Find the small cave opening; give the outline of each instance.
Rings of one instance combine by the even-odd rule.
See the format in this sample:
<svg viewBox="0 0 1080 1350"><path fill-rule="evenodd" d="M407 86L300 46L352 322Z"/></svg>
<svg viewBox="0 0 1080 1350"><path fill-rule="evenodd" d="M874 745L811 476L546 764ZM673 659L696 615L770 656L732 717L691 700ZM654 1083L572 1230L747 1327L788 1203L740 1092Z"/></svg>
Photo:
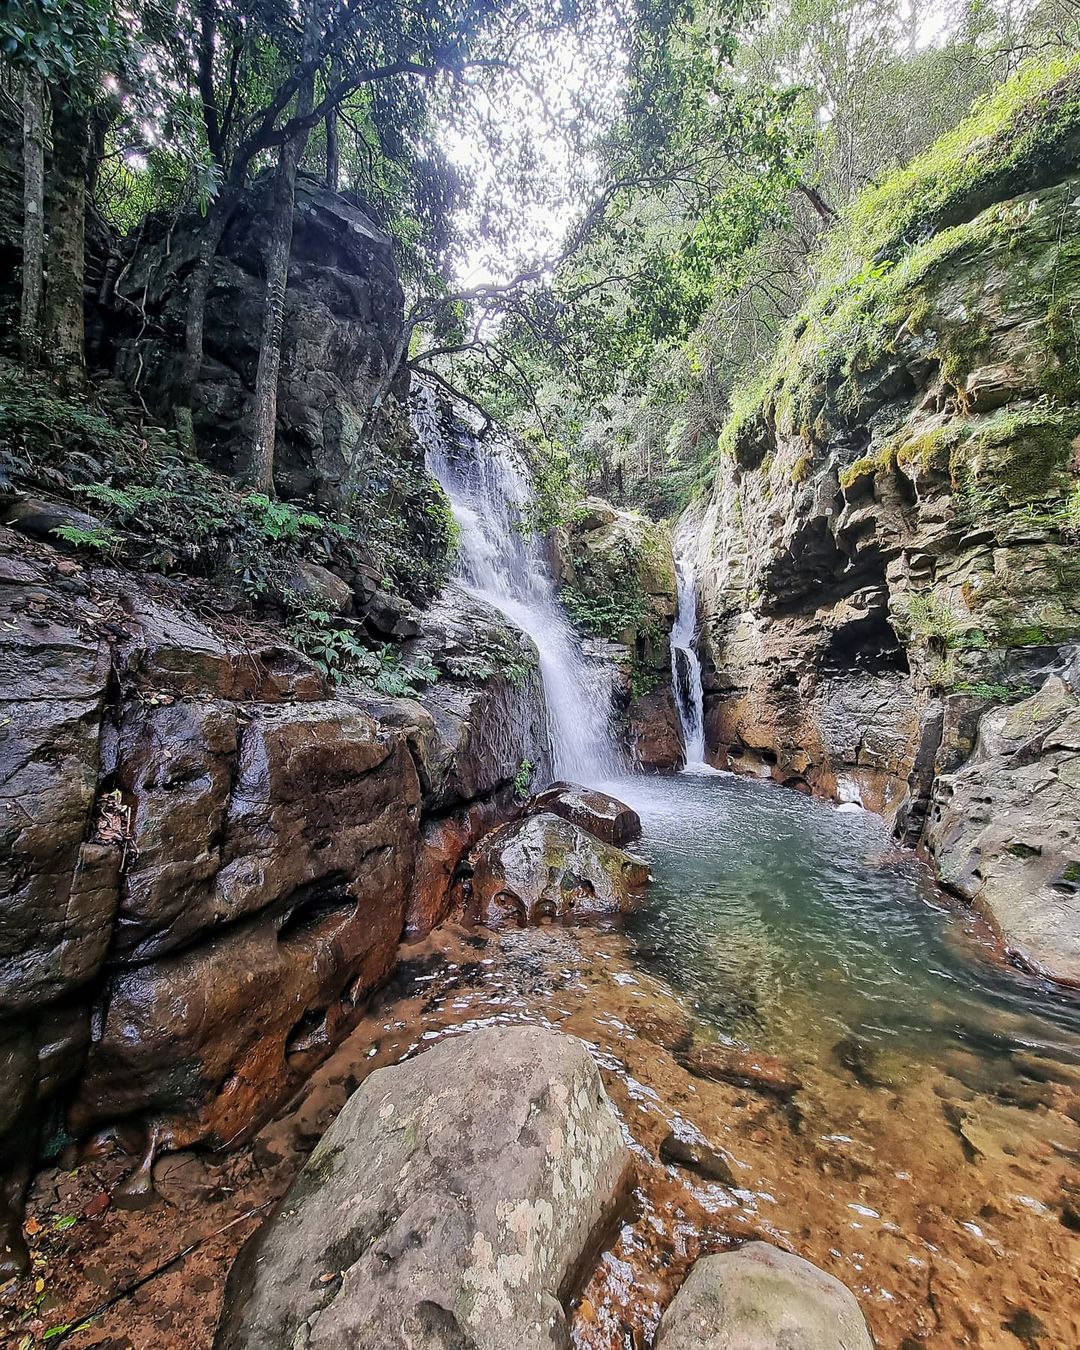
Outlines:
<svg viewBox="0 0 1080 1350"><path fill-rule="evenodd" d="M873 675L895 672L906 674L910 671L907 653L889 622L885 610L879 610L845 624L831 634L822 659L823 668L830 673L844 673L854 670Z"/></svg>

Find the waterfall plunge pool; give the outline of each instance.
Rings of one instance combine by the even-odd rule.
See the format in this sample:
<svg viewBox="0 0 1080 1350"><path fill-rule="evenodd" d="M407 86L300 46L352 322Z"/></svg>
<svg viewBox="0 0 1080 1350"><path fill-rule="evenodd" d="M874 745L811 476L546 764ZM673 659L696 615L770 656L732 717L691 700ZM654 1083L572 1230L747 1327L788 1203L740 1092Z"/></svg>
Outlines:
<svg viewBox="0 0 1080 1350"><path fill-rule="evenodd" d="M204 1238L207 1244L155 1285L154 1299L124 1301L80 1336L78 1344L134 1344L164 1350L180 1325L190 1350L210 1350L227 1265L269 1202L281 1195L342 1104L370 1072L467 1028L536 1021L578 1036L590 1046L634 1146L639 1179L632 1203L573 1308L572 1333L576 1350L647 1350L663 1310L697 1256L758 1238L795 1250L841 1279L856 1293L881 1350L982 1346L1070 1350L1080 1344L1080 1010L1068 995L1003 966L977 919L942 896L917 858L894 849L883 822L753 780L701 773L664 779L623 778L608 786L640 809L654 882L642 911L626 920L490 930L447 925L402 951L399 969L360 1022L287 1108L242 1149L217 1160L187 1152L163 1157L154 1173L165 1204L65 1231L66 1261L49 1288L65 1310L93 1308L102 1297L99 1272L156 1262L176 1248L176 1214L184 1214L184 1242ZM692 1075L680 1060L690 1037L696 1042L726 1037L785 1059L804 1084L791 1102ZM60 1192L72 1213L120 1180L131 1160L116 1153L73 1176L51 1167L35 1180L31 1213L53 1212ZM717 1153L731 1173L726 1184L669 1159L670 1134Z"/></svg>
<svg viewBox="0 0 1080 1350"><path fill-rule="evenodd" d="M640 1180L634 1210L608 1248L577 1306L573 1337L578 1350L645 1350L666 1304L695 1256L758 1237L798 1251L840 1278L856 1292L880 1347L1080 1346L1080 1002L1067 992L1007 966L979 918L943 894L920 859L894 844L883 821L748 778L699 771L666 778L626 777L601 785L639 810L645 833L634 849L648 858L655 878L641 910L623 921L492 932L447 929L419 948L371 1033L381 1061L458 1029L501 1022L542 1021L589 1042L637 1150ZM726 1039L781 1058L804 1083L790 1103L690 1074L679 1060L690 1034L695 1040ZM664 1160L664 1139L670 1133L716 1150L735 1174L734 1188Z"/></svg>

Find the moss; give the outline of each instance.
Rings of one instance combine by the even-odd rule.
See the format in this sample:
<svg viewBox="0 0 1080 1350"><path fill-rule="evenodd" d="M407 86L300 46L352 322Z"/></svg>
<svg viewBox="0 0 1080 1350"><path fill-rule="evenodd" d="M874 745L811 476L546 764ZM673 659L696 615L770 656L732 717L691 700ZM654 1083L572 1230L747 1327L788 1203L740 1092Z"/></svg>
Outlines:
<svg viewBox="0 0 1080 1350"><path fill-rule="evenodd" d="M811 454L803 452L794 462L789 471L791 481L798 486L808 478L812 462Z"/></svg>
<svg viewBox="0 0 1080 1350"><path fill-rule="evenodd" d="M963 389L968 375L979 363L977 358L987 351L990 338L989 328L985 319L956 328L946 329L939 334L936 349L942 374L946 381L958 391Z"/></svg>
<svg viewBox="0 0 1080 1350"><path fill-rule="evenodd" d="M950 447L950 471L955 491L976 497L981 508L1004 508L1058 498L1068 493L1072 483L1071 464L1074 438L1080 433L1080 409L1058 407L1044 400L1034 404L1004 408L988 417Z"/></svg>
<svg viewBox="0 0 1080 1350"><path fill-rule="evenodd" d="M840 472L839 479L841 488L847 491L860 479L888 472L896 465L896 442L887 442L874 453L863 456Z"/></svg>
<svg viewBox="0 0 1080 1350"><path fill-rule="evenodd" d="M965 256L973 256L997 240L1016 240L1028 218L997 198L1016 196L1059 180L1075 157L1068 149L1080 136L1080 55L1030 63L974 109L970 117L911 164L860 196L816 263L817 285L809 302L789 324L766 371L733 394L730 419L718 438L722 453L734 455L752 421L769 406L778 431L794 431L806 422L820 439L828 429L825 407L832 400L839 417L851 421L865 414L871 387L861 378L893 350L902 331L922 332L933 318L932 293L940 277L954 275ZM950 329L938 338L946 377L960 384L986 339L985 329ZM1047 327L1058 361L1063 352L1073 371L1080 339L1073 326L1073 313L1059 305Z"/></svg>

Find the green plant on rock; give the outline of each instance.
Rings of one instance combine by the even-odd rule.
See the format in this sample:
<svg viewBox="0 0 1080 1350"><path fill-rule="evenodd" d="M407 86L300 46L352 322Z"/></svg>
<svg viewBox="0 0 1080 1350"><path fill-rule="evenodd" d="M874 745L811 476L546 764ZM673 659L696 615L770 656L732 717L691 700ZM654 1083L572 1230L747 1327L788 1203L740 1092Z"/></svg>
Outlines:
<svg viewBox="0 0 1080 1350"><path fill-rule="evenodd" d="M50 532L76 549L84 549L104 555L116 555L122 547L123 539L118 533L104 526L100 526L90 529L61 525L53 528Z"/></svg>
<svg viewBox="0 0 1080 1350"><path fill-rule="evenodd" d="M513 788L515 796L520 800L526 799L529 795L533 776L535 769L533 762L524 758L520 763L513 781Z"/></svg>
<svg viewBox="0 0 1080 1350"><path fill-rule="evenodd" d="M600 637L613 642L622 641L629 632L638 632L646 621L647 613L645 598L640 594L613 593L600 596L587 595L574 586L565 586L559 594L575 626L587 635Z"/></svg>

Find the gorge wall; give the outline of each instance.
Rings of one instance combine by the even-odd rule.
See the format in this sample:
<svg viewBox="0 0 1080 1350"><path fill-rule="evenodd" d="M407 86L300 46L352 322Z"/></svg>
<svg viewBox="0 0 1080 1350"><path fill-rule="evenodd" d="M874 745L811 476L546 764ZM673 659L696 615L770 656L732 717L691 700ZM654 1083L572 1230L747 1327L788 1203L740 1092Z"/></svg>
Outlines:
<svg viewBox="0 0 1080 1350"><path fill-rule="evenodd" d="M1027 699L1053 678L1055 721L1076 720L1068 685L1080 678L1080 406L1080 176L1080 78L1075 72L999 116L997 125L963 128L895 181L864 199L823 265L822 285L784 337L775 362L758 387L747 392L720 440L709 484L680 525L694 551L703 608L708 743L714 761L886 813L912 842L926 838L945 877L996 916L1016 954L1062 978L1078 979L1076 758L1071 736L1032 739L1047 719L1030 711L1023 758L1042 769L1013 799L1007 838L978 842L990 799L969 784L996 777L1003 748L989 730L987 709ZM1009 877L994 886L978 867L983 845L989 854L1009 849ZM1038 895L1047 932L1036 934L1013 914L1027 892ZM970 855L963 864L951 856L961 835Z"/></svg>
<svg viewBox="0 0 1080 1350"><path fill-rule="evenodd" d="M198 461L140 423L125 402L136 398L165 419L179 379L183 281L198 240L193 222L154 223L118 247L108 288L92 304L91 335L113 412L52 401L5 368L4 470L0 516L0 647L4 663L0 918L0 1279L23 1261L20 1204L34 1160L107 1129L144 1160L125 1190L132 1204L148 1189L154 1150L202 1143L222 1148L241 1142L343 1036L392 967L403 935L424 933L447 914L457 864L482 834L520 809L522 765L550 779L545 708L533 645L495 611L443 582L449 563L449 513L407 422L407 375L372 426L365 425L401 329L403 298L388 242L355 203L305 182L299 192L279 410L278 490L327 513L266 515L215 470L240 471L256 358L266 201L258 188L240 204L217 262L208 313L207 354L193 408ZM388 676L369 685L336 683L333 652L316 662L295 644L305 623L317 640L364 652Z"/></svg>

